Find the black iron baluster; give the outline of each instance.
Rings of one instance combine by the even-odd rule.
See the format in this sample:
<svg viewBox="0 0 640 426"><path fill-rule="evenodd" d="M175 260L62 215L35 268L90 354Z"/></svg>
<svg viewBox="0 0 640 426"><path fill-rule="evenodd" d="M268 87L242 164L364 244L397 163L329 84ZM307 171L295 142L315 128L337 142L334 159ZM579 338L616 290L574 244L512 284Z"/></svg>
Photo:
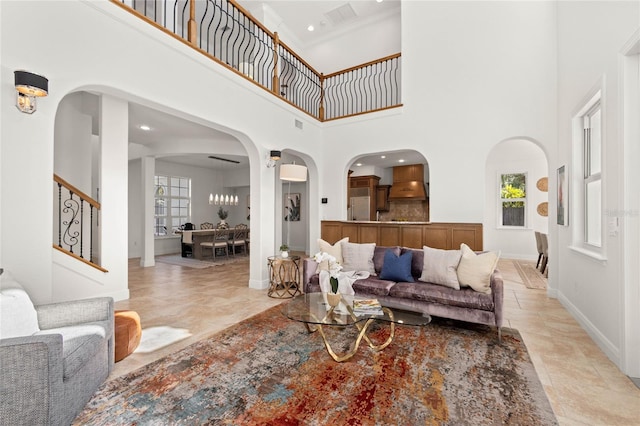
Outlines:
<svg viewBox="0 0 640 426"><path fill-rule="evenodd" d="M84 225L84 201L81 197L80 202L80 250L79 254L81 258L85 258L83 256L83 247Z"/></svg>
<svg viewBox="0 0 640 426"><path fill-rule="evenodd" d="M93 205L90 204L90 247L89 260L94 263L93 254Z"/></svg>
<svg viewBox="0 0 640 426"><path fill-rule="evenodd" d="M61 242L62 244L62 204L61 197L62 189L62 185L61 183L57 183L58 189L58 246L62 248Z"/></svg>

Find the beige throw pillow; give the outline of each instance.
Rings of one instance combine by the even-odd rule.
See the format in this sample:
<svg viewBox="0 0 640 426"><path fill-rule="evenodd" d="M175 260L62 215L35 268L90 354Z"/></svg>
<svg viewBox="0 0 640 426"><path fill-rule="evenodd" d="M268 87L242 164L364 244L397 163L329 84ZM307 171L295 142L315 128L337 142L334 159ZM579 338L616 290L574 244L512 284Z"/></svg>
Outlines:
<svg viewBox="0 0 640 426"><path fill-rule="evenodd" d="M343 264L342 245L343 242L348 242L350 237L346 237L336 242L334 245L333 245L322 239L318 239L318 246L320 252L325 252L330 255L336 258L336 262L341 265ZM318 273L322 270L328 270L328 261L324 261L318 264L317 273Z"/></svg>
<svg viewBox="0 0 640 426"><path fill-rule="evenodd" d="M490 282L490 278L497 265L500 253L488 252L477 254L462 242L461 247L462 256L457 271L458 280L461 287L470 287L476 291L487 294L491 293Z"/></svg>
<svg viewBox="0 0 640 426"><path fill-rule="evenodd" d="M441 285L459 290L460 286L457 274L457 270L462 254L461 250L444 250L431 248L427 246L423 246L424 256L423 269L420 281Z"/></svg>
<svg viewBox="0 0 640 426"><path fill-rule="evenodd" d="M373 257L376 244L375 243L355 244L357 243L342 242L342 253L344 261L342 265L344 271L367 271L372 275L376 275L373 261Z"/></svg>

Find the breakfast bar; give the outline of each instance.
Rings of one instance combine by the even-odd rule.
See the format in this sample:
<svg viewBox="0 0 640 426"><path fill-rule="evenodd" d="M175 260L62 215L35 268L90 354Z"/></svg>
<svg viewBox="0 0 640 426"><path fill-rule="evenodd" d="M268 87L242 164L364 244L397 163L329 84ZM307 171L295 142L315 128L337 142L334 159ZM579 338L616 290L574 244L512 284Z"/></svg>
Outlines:
<svg viewBox="0 0 640 426"><path fill-rule="evenodd" d="M390 221L386 222L376 221L321 221L321 238L332 244L345 237L349 237L349 242L360 243L375 243L381 246L399 246L413 248L421 248L425 246L441 249L459 249L461 243L467 244L472 250L479 251L483 250L483 231L481 223L447 223Z"/></svg>

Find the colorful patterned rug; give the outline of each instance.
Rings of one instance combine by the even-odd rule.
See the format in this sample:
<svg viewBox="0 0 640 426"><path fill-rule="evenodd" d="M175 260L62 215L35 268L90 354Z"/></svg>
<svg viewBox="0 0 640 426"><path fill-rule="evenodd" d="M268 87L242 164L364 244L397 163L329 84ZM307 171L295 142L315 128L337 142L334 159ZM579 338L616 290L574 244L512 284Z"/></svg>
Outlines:
<svg viewBox="0 0 640 426"><path fill-rule="evenodd" d="M394 342L381 352L372 352L364 343L351 361L336 363L329 357L318 333L309 335L303 324L288 320L281 314L281 306L276 306L220 333L103 385L74 422L78 425L461 425L556 425L556 420L520 335L516 330L503 329L503 344L498 344L496 332L489 327L436 319L426 327L397 326ZM354 327L338 327L327 332L335 350L348 348L354 336ZM371 329L374 340L382 341L388 334L388 327L382 325Z"/></svg>

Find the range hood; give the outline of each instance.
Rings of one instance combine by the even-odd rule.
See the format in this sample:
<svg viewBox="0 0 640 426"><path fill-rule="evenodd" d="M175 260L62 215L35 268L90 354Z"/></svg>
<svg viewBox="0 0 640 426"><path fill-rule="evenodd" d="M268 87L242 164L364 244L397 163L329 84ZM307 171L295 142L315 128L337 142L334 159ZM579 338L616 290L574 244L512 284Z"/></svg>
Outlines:
<svg viewBox="0 0 640 426"><path fill-rule="evenodd" d="M389 201L422 201L427 200L424 178L424 166L421 164L393 167L393 183L389 191Z"/></svg>

